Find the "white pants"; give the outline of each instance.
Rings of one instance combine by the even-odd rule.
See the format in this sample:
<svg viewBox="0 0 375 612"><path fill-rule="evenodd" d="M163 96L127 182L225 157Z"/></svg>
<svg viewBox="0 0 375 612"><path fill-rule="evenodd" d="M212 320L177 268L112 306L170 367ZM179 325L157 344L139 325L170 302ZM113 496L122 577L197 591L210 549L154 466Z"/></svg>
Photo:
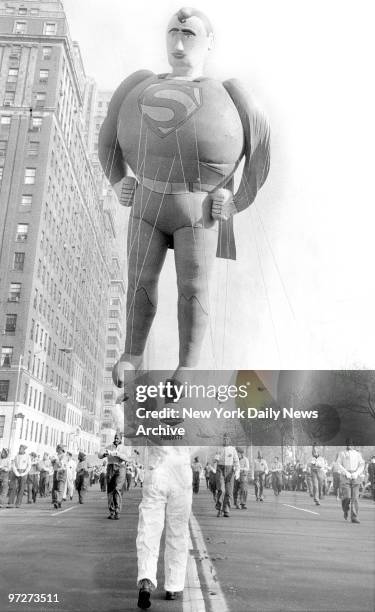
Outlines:
<svg viewBox="0 0 375 612"><path fill-rule="evenodd" d="M191 510L192 498L192 484L191 467L185 463L175 463L167 459L155 467L147 470L143 488L143 497L139 509L138 535L136 540L138 561L138 584L143 579L148 578L156 588L157 584L156 575L161 535L165 524L165 552L164 556L165 578L164 587L166 591L182 591L184 587L188 552L189 530L188 524Z"/></svg>
<svg viewBox="0 0 375 612"><path fill-rule="evenodd" d="M74 492L74 481L68 474L65 484L63 497L65 498L72 497Z"/></svg>

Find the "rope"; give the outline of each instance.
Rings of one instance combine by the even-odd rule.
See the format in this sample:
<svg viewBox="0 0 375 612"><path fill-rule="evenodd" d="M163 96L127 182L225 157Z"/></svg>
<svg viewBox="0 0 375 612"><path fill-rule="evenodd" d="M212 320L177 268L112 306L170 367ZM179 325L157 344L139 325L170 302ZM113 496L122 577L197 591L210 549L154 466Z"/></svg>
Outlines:
<svg viewBox="0 0 375 612"><path fill-rule="evenodd" d="M151 242L153 236L162 205L163 205L164 199L166 192L166 188L162 195L161 201L158 210L152 229L151 236L150 236L148 244L144 258L140 272L139 277L140 278L146 261ZM135 300L135 296L138 289L139 279L138 280L135 288L133 300L129 306L130 310L132 308ZM169 173L167 182L166 183L166 187L169 180L175 160L175 156L174 155ZM129 317L129 313L127 319L127 321Z"/></svg>
<svg viewBox="0 0 375 612"><path fill-rule="evenodd" d="M251 212L251 210L249 207L250 218L251 222L251 226L254 237L254 242L256 247L258 262L262 280L267 302L268 307L271 321L274 335L274 339L276 347L280 362L280 367L281 369L282 360L281 353L278 341L276 332L276 328L273 315L270 301L267 287L264 276L262 264L261 263L259 247L257 239ZM246 176L244 183L246 193L248 194Z"/></svg>

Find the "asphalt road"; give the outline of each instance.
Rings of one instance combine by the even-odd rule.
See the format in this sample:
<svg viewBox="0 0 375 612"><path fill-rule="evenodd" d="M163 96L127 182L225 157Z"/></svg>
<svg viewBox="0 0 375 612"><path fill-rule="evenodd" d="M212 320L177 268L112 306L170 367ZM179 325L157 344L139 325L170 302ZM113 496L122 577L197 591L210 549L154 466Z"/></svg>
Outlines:
<svg viewBox="0 0 375 612"><path fill-rule="evenodd" d="M341 503L332 496L326 498L318 508L307 493L283 492L276 498L271 490L266 490L265 502L257 503L251 490L246 510L232 510L230 518L215 518L216 514L212 501L205 491L199 494L194 504L194 512L203 533L209 556L212 560L230 612L373 612L375 608L375 503L366 499L360 500L360 525L343 520Z"/></svg>
<svg viewBox="0 0 375 612"><path fill-rule="evenodd" d="M372 612L375 608L375 504L369 500L360 500L360 526L344 521L339 503L332 496L317 508L307 494L283 492L277 499L268 490L263 504L256 503L253 496L249 495L248 510L232 510L230 518L217 518L211 495L203 487L193 502L194 517L190 527L192 539L183 601L164 602L162 563L159 564L159 587L152 597L152 612L343 612ZM138 509L141 492L137 487L126 494L123 512L119 521L107 521L106 497L95 485L88 493L87 502L83 505L68 501L59 512L51 507L50 500L43 499L32 505L25 504L19 509L0 509L0 611L123 612L137 610L136 565L135 541ZM57 593L58 603L8 603L8 593Z"/></svg>

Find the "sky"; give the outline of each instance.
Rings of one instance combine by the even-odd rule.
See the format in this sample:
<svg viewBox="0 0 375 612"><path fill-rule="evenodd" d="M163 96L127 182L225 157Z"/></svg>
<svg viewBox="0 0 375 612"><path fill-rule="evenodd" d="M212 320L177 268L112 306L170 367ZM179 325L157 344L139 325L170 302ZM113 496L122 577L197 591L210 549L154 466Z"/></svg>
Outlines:
<svg viewBox="0 0 375 612"><path fill-rule="evenodd" d="M374 239L374 207L373 152L375 139L373 59L375 55L373 30L374 14L373 2L364 0L356 4L347 0L260 0L253 2L234 0L229 3L201 0L195 6L207 14L214 27L215 43L205 73L221 80L236 77L249 89L269 118L272 138L271 172L254 205L235 219L238 261L228 263L219 260L211 292L221 299L215 300L203 355L203 366L257 369L307 368L318 369L361 367L375 368L375 352L373 348L373 319L375 310ZM102 89L113 89L128 75L141 67L164 73L168 69L165 50L165 27L170 17L182 4L173 1L63 0L72 37L79 42L87 74L94 78ZM161 279L160 305L151 343L151 354L170 354L171 366L177 351L176 326L170 325L170 307L176 302L173 262L170 256Z"/></svg>

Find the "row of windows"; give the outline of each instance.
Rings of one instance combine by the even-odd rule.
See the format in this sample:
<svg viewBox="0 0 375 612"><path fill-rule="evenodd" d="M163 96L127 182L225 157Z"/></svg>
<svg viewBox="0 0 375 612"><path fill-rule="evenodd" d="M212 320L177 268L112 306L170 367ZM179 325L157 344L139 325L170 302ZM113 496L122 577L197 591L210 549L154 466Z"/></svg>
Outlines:
<svg viewBox="0 0 375 612"><path fill-rule="evenodd" d="M69 434L60 431L53 427L38 422L34 422L32 419L24 418L22 422L19 435L19 439L23 440L56 447L58 443L64 444L69 444ZM85 440L83 440L81 445L83 450L89 453L93 451L94 447L92 443ZM5 419L5 415L0 415L0 439L4 437ZM8 401L3 399L2 400L1 389L7 385L9 386L9 381L0 381L0 401Z"/></svg>
<svg viewBox="0 0 375 612"><path fill-rule="evenodd" d="M56 35L57 31L57 22L45 22L43 26L43 35ZM26 21L21 21L15 20L13 28L13 33L20 34L27 34L27 25L28 25Z"/></svg>
<svg viewBox="0 0 375 612"><path fill-rule="evenodd" d="M59 392L63 393L67 396L72 394L72 385L66 380L56 371L46 364L35 353L32 357L31 351L29 351L26 367L31 374L43 382L52 386ZM14 348L11 346L2 346L0 353L0 368L9 369L12 365ZM31 385L27 395L27 384L25 384L24 397L24 403L31 406L34 401L34 408L38 409L36 396L39 391L35 390L35 395ZM93 385L86 379L83 385L89 392ZM56 356L57 348L54 342L52 350L53 359ZM48 349L48 355L51 351L51 338L49 338ZM59 361L66 358L58 351ZM53 412L52 416L55 416L60 419L59 412L56 416ZM5 395L8 391L5 389L2 394ZM70 370L70 359L68 359ZM39 409L42 409L40 402Z"/></svg>
<svg viewBox="0 0 375 612"><path fill-rule="evenodd" d="M25 15L28 13L28 9L25 7L18 7L18 9L15 8L17 7L7 7L6 9L6 13L8 14L12 14L16 12L16 10L18 10L18 14L21 15ZM30 14L37 14L39 13L39 9L34 7L30 9Z"/></svg>
<svg viewBox="0 0 375 612"><path fill-rule="evenodd" d="M39 154L39 150L40 142L38 141L32 141L30 140L27 145L27 149L26 150L27 156L31 157L35 157ZM0 157L5 157L6 155L8 144L8 140L6 139L1 139L0 142Z"/></svg>
<svg viewBox="0 0 375 612"><path fill-rule="evenodd" d="M17 68L9 68L8 71L7 79L7 83L13 83L17 82L18 77L19 73L19 69ZM40 69L39 72L39 81L44 83L48 81L49 75L49 69Z"/></svg>
<svg viewBox="0 0 375 612"><path fill-rule="evenodd" d="M20 60L21 55L22 51L22 47L19 45L13 45L10 51L9 59L14 61L16 60ZM45 60L50 60L52 56L52 47L50 46L43 46L42 49L42 59Z"/></svg>
<svg viewBox="0 0 375 612"><path fill-rule="evenodd" d="M13 90L5 90L3 102L3 106L15 106L15 96L16 92ZM36 108L42 108L45 106L46 96L46 92L35 92L35 104ZM40 79L40 83L41 82L47 83L48 78ZM35 127L35 123L33 121L34 125ZM40 123L41 125L41 120ZM32 130L35 131L37 130Z"/></svg>
<svg viewBox="0 0 375 612"><path fill-rule="evenodd" d="M63 432L59 433L55 428L49 428L49 426L36 422L34 427L34 421L27 419L22 419L22 423L20 431L19 438L28 441L48 445L55 447L59 442L64 443L64 436Z"/></svg>

